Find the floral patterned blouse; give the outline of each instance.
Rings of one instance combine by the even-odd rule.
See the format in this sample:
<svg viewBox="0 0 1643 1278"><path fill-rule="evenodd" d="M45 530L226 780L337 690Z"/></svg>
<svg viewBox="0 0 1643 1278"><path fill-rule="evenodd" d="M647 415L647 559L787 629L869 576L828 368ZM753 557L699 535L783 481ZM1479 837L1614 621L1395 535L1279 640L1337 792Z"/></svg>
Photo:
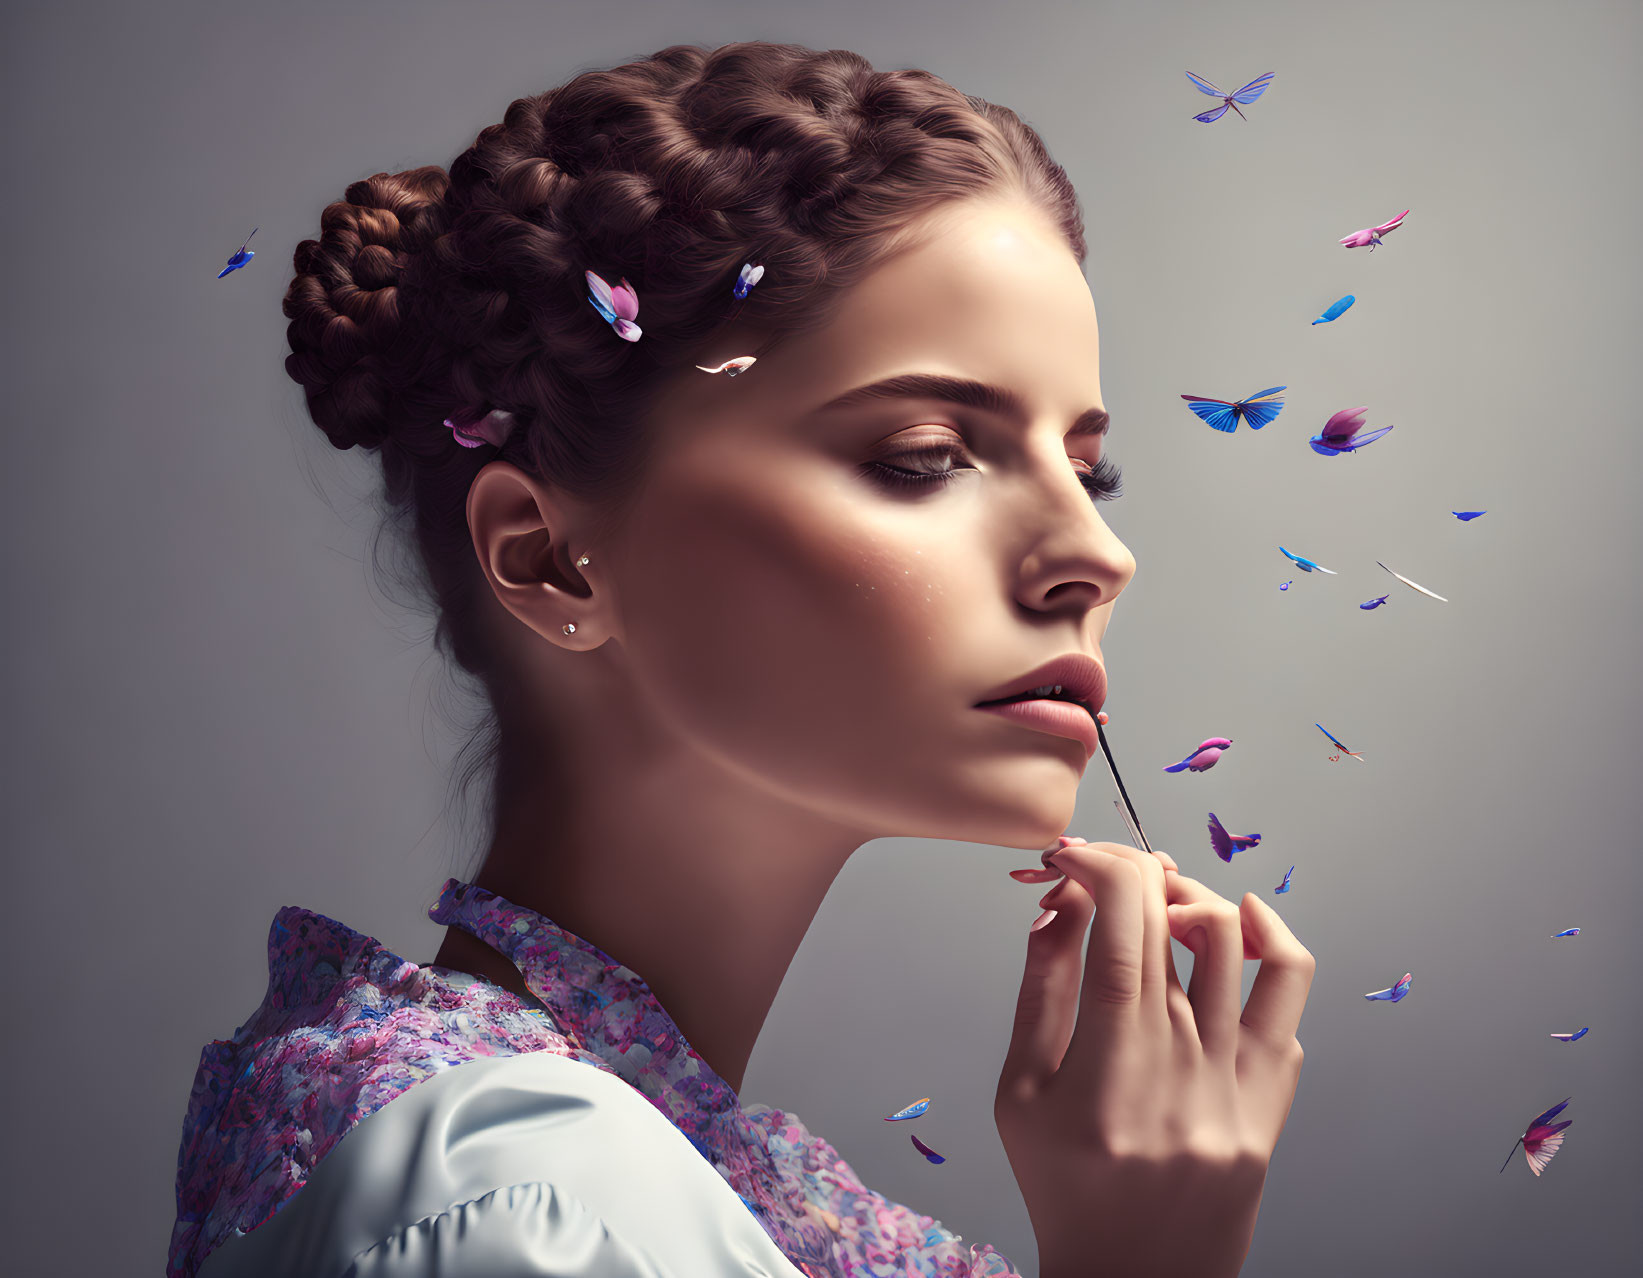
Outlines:
<svg viewBox="0 0 1643 1278"><path fill-rule="evenodd" d="M277 910L268 938L269 986L261 1005L233 1037L204 1047L190 1097L178 1156L177 1215L168 1251L167 1278L193 1278L215 1249L258 1230L294 1201L325 1158L354 1128L421 1082L466 1062L550 1052L618 1077L650 1102L731 1188L796 1272L810 1278L912 1278L1017 1278L1012 1265L988 1244L967 1245L938 1222L867 1189L830 1144L811 1134L797 1117L764 1104L747 1104L693 1051L640 976L547 918L473 884L450 878L428 914L433 921L469 932L511 959L546 1012L493 984L404 959L327 916L290 905ZM379 1267L371 1273L412 1272Z"/></svg>

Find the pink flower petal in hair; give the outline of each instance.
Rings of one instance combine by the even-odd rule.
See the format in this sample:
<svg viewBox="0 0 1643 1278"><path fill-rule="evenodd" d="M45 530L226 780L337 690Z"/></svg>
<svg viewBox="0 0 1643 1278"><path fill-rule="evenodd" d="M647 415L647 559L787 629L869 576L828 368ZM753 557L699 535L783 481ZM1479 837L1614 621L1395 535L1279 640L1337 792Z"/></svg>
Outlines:
<svg viewBox="0 0 1643 1278"><path fill-rule="evenodd" d="M637 342L642 334L641 328L635 323L639 304L636 291L624 277L618 286L613 287L593 271L587 269L585 276L589 291L589 300L623 340Z"/></svg>
<svg viewBox="0 0 1643 1278"><path fill-rule="evenodd" d="M728 377L734 378L758 361L756 356L738 356L726 361L718 366L712 367L697 365L696 368L709 373L726 373Z"/></svg>
<svg viewBox="0 0 1643 1278"><path fill-rule="evenodd" d="M443 424L451 429L456 442L467 448L476 448L487 443L500 448L507 439L515 426L515 417L509 412L498 409L489 411L470 409L461 411L445 419Z"/></svg>

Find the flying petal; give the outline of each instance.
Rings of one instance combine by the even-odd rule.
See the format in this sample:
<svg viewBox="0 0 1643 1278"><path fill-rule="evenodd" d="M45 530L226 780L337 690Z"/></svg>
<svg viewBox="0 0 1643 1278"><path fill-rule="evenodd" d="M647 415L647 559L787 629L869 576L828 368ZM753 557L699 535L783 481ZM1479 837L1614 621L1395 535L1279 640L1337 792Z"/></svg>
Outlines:
<svg viewBox="0 0 1643 1278"><path fill-rule="evenodd" d="M1319 318L1313 321L1313 325L1332 321L1337 318L1352 306L1356 296L1349 294L1342 297L1325 309Z"/></svg>
<svg viewBox="0 0 1643 1278"><path fill-rule="evenodd" d="M910 1138L915 1147L933 1164L940 1164L946 1161L945 1157L938 1154L923 1142L915 1135L910 1133Z"/></svg>
<svg viewBox="0 0 1643 1278"><path fill-rule="evenodd" d="M1403 583L1422 594L1442 602L1449 602L1446 598L1433 592L1413 581L1390 569L1383 563L1376 561L1381 567Z"/></svg>

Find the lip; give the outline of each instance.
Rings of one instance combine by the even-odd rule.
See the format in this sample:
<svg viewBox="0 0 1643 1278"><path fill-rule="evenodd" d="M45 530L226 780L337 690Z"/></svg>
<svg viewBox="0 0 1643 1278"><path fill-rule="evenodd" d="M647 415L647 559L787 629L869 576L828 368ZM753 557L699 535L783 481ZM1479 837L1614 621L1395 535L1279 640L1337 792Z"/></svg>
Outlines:
<svg viewBox="0 0 1643 1278"><path fill-rule="evenodd" d="M1079 702L1087 712L1093 733L1095 715L1102 708L1107 694L1107 680L1103 667L1094 658L1082 653L1072 653L1058 657L1013 680L1010 684L989 694L977 703L977 708L995 708L987 704L1030 692L1037 687L1059 684Z"/></svg>
<svg viewBox="0 0 1643 1278"><path fill-rule="evenodd" d="M1092 758L1099 748L1097 722L1081 704L1045 699L1037 699L1020 702L976 707L1035 729L1076 740L1084 746L1087 756Z"/></svg>

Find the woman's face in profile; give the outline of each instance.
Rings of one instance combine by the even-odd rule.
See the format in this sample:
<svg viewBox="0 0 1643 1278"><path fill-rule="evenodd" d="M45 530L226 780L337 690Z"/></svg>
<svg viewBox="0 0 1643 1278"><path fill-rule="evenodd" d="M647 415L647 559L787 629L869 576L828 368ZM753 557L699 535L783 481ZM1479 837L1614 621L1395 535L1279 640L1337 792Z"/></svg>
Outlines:
<svg viewBox="0 0 1643 1278"><path fill-rule="evenodd" d="M1101 460L1105 437L1067 434L1076 418L1102 405L1094 301L1071 251L1045 216L1023 203L949 205L932 216L933 234L853 287L827 328L784 341L737 379L697 373L660 408L658 445L640 502L603 559L617 594L617 631L638 697L673 737L754 784L873 837L902 834L1029 847L1043 846L1066 828L1087 758L1084 745L974 708L1050 658L1077 652L1097 658L1114 602L1136 568L1130 552L1108 528L1084 479ZM930 397L879 400L836 409L823 406L855 387L918 372L995 384L1021 399L1023 419ZM707 364L744 352L712 349Z"/></svg>

